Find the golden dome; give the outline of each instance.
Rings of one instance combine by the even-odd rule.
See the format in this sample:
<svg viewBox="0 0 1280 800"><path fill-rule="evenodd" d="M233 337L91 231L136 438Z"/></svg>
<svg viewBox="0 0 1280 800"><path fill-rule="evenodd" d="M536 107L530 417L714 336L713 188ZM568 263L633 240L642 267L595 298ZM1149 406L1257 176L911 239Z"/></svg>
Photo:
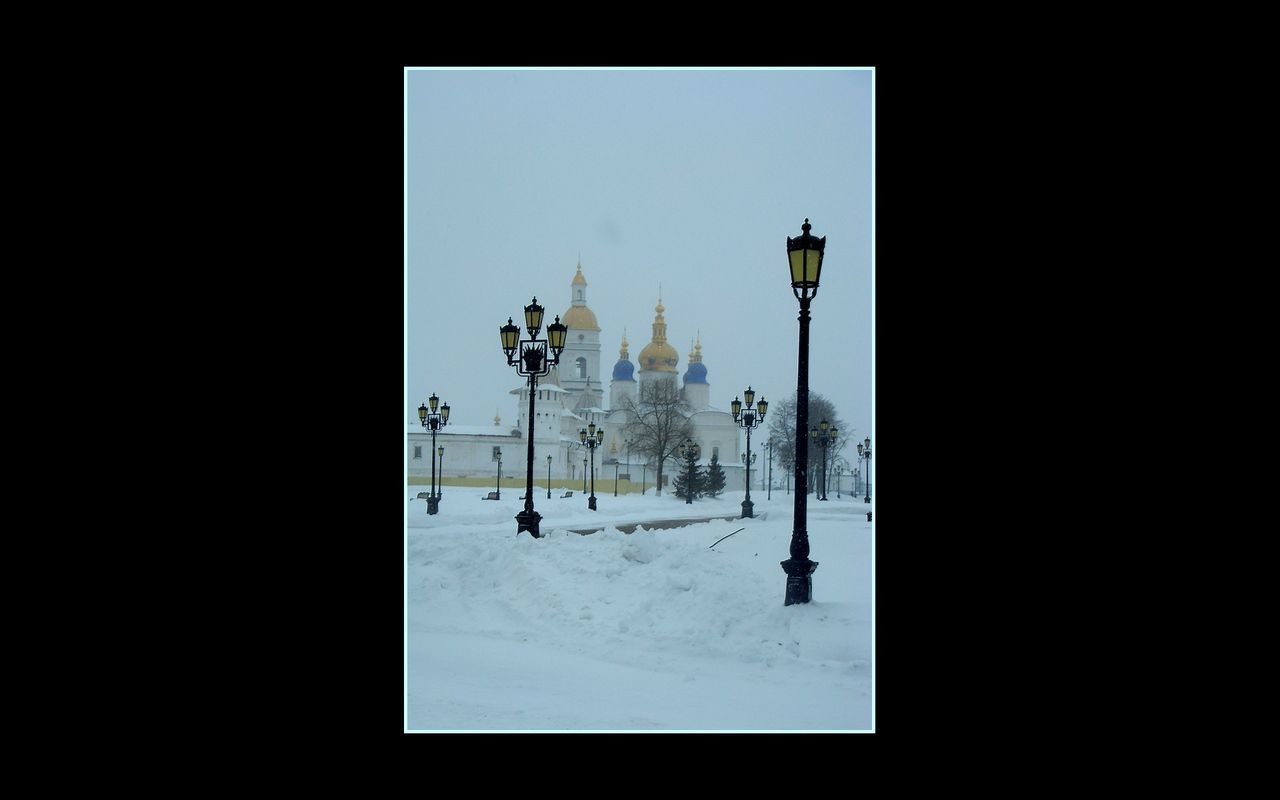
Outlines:
<svg viewBox="0 0 1280 800"><path fill-rule="evenodd" d="M573 306L561 316L561 323L570 329L600 331L597 320L593 312L585 306Z"/></svg>
<svg viewBox="0 0 1280 800"><path fill-rule="evenodd" d="M668 344L666 338L666 326L663 314L664 308L659 297L658 304L655 308L656 315L653 325L653 334L652 341L641 351L638 361L638 366L641 371L677 372L678 354L674 347Z"/></svg>
<svg viewBox="0 0 1280 800"><path fill-rule="evenodd" d="M639 354L638 365L641 371L655 371L673 373L677 372L676 365L678 361L678 354L674 347L665 342L650 342Z"/></svg>

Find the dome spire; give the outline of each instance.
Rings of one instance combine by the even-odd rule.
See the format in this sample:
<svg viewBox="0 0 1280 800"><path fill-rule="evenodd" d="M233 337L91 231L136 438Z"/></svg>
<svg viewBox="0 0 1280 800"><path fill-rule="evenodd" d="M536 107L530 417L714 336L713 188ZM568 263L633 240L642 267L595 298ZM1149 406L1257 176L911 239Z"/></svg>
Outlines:
<svg viewBox="0 0 1280 800"><path fill-rule="evenodd" d="M619 355L620 361L625 361L629 360L628 347L628 342L626 336L626 329L624 328Z"/></svg>
<svg viewBox="0 0 1280 800"><path fill-rule="evenodd" d="M500 418L497 408L495 411L495 417L493 418L493 422L494 426L500 426Z"/></svg>
<svg viewBox="0 0 1280 800"><path fill-rule="evenodd" d="M658 303L655 308L655 318L653 326L652 342L660 344L666 343L666 328L665 319L663 313L665 310L661 300L661 291L660 289Z"/></svg>

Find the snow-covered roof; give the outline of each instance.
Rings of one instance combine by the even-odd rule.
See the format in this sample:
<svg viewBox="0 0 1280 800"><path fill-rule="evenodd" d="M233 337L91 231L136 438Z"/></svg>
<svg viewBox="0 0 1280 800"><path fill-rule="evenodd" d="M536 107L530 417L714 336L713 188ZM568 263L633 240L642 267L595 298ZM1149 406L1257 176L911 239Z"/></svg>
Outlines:
<svg viewBox="0 0 1280 800"><path fill-rule="evenodd" d="M506 426L480 425L460 425L450 424L437 431L437 439L451 435L471 435L512 437L511 428ZM406 428L408 433L430 434L430 430L419 425L410 425Z"/></svg>
<svg viewBox="0 0 1280 800"><path fill-rule="evenodd" d="M549 383L539 383L537 387L538 391L544 391L556 393L568 393L566 390L555 384ZM509 391L509 394L518 395L527 390L528 383Z"/></svg>

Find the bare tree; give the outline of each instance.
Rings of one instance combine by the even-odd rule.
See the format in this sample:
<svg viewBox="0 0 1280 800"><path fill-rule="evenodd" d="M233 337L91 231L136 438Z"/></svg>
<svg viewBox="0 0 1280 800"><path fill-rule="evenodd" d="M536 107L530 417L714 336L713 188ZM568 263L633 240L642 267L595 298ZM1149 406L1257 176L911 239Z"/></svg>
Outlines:
<svg viewBox="0 0 1280 800"><path fill-rule="evenodd" d="M791 397L770 407L769 437L774 443L775 452L785 470L793 470L795 457L796 411L796 396L794 392ZM854 429L846 427L840 420L833 403L820 394L810 390L809 397L808 419L811 426L817 426L823 419L838 429L837 440L827 448L828 472L847 441L854 438ZM823 450L811 440L808 450L808 474L813 477L808 483L808 490L813 493L818 487Z"/></svg>
<svg viewBox="0 0 1280 800"><path fill-rule="evenodd" d="M665 460L677 458L677 448L694 435L694 426L689 417L691 410L678 391L674 380L658 380L641 386L639 402L626 398L623 405L629 419L623 431L633 451L643 454L649 462L655 464L657 473L656 494L661 494Z"/></svg>

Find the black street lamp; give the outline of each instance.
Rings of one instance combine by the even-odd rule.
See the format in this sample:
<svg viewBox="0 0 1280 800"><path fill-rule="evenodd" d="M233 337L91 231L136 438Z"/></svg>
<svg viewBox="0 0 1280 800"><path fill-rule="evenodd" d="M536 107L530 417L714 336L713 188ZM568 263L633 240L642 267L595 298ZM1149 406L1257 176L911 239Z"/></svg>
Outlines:
<svg viewBox="0 0 1280 800"><path fill-rule="evenodd" d="M497 495L495 499L500 500L500 485L502 461L501 455L501 451L499 451L497 461L497 482L495 494Z"/></svg>
<svg viewBox="0 0 1280 800"><path fill-rule="evenodd" d="M628 491L630 495L630 490L633 485L633 480L631 471L632 467L632 464L630 460L630 451L632 444L632 440L625 440L626 452L626 456L628 464L628 482L629 486Z"/></svg>
<svg viewBox="0 0 1280 800"><path fill-rule="evenodd" d="M829 446L835 442L838 432L837 428L829 425L826 420L821 420L819 428L810 429L811 438L822 447L822 478L819 485L821 490L819 500L825 501L829 500L827 493L827 451Z"/></svg>
<svg viewBox="0 0 1280 800"><path fill-rule="evenodd" d="M440 485L438 488L438 497L442 498L443 493L442 489L443 475L443 459L444 447L439 445L438 450L440 477Z"/></svg>
<svg viewBox="0 0 1280 800"><path fill-rule="evenodd" d="M680 453L686 462L685 487L687 504L692 504L696 478L696 461L700 456L700 446L688 438L680 447Z"/></svg>
<svg viewBox="0 0 1280 800"><path fill-rule="evenodd" d="M588 479L588 461L587 456L584 452L583 461L583 480L584 478L583 494L587 493L588 487L587 483Z"/></svg>
<svg viewBox="0 0 1280 800"><path fill-rule="evenodd" d="M591 421L587 429L580 430L580 442L590 451L591 467L591 492L588 505L590 510L597 510L597 499L594 493L594 452L597 447L602 446L604 435L603 427L597 430L595 423Z"/></svg>
<svg viewBox="0 0 1280 800"><path fill-rule="evenodd" d="M745 498L742 504L742 518L753 518L753 504L750 499L750 468L752 463L750 441L752 429L761 424L767 411L768 403L762 397L756 404L756 409L751 409L755 396L754 390L750 386L742 393L747 409L743 410L744 403L736 397L731 403L731 409L733 420L741 427L745 428L747 433L747 449L743 456L746 482Z"/></svg>
<svg viewBox="0 0 1280 800"><path fill-rule="evenodd" d="M871 441L869 437L865 437L865 446L860 442L857 446L859 456L865 458L865 478L864 482L866 495L863 502L870 503L870 477Z"/></svg>
<svg viewBox="0 0 1280 800"><path fill-rule="evenodd" d="M418 410L419 419L422 425L430 430L432 435L432 453L436 451L436 432L447 425L450 409L447 403L440 405L438 397L434 394L429 398L430 408L429 412L426 404L421 405ZM432 469L431 490L428 500L428 514L433 515L438 513L439 496L436 490L436 460L433 455L432 462Z"/></svg>
<svg viewBox="0 0 1280 800"><path fill-rule="evenodd" d="M837 496L839 500L841 497L841 481L843 473L843 465L837 464L836 470L838 483L837 490Z"/></svg>
<svg viewBox="0 0 1280 800"><path fill-rule="evenodd" d="M551 494L551 477L552 455L548 454L547 457L548 481L547 494L547 499L552 499Z"/></svg>
<svg viewBox="0 0 1280 800"><path fill-rule="evenodd" d="M794 238L787 237L787 248L793 294L799 300L799 345L796 406L795 465L796 486L793 527L789 559L780 563L787 577L784 605L810 602L812 598L812 574L819 564L809 559L810 548L807 531L808 406L809 402L808 370L810 305L817 292L825 247L825 237L818 238L810 235L811 226L807 217L802 227L802 236Z"/></svg>
<svg viewBox="0 0 1280 800"><path fill-rule="evenodd" d="M767 499L771 501L772 475L772 466L773 458L774 440L770 439L767 443L766 448L768 452L768 476L767 480L768 486L767 495Z"/></svg>
<svg viewBox="0 0 1280 800"><path fill-rule="evenodd" d="M525 322L530 338L526 340L519 339L519 329L509 317L508 323L500 328L501 342L509 365L515 366L519 375L529 377L529 408L527 438L527 484L524 508L516 517L518 524L517 533L528 530L534 538L540 538L539 525L542 516L535 511L532 498L533 478L535 405L537 378L548 374L552 366L557 365L565 344L567 327L559 322L559 316L547 329L547 340L538 341L538 333L542 325L544 308L537 304L535 296L532 303L524 308ZM514 356L518 347L520 351L519 357Z"/></svg>
<svg viewBox="0 0 1280 800"><path fill-rule="evenodd" d="M614 496L617 497L618 493L619 461L618 463L617 455L616 440L611 443L610 452L615 463L615 479Z"/></svg>

